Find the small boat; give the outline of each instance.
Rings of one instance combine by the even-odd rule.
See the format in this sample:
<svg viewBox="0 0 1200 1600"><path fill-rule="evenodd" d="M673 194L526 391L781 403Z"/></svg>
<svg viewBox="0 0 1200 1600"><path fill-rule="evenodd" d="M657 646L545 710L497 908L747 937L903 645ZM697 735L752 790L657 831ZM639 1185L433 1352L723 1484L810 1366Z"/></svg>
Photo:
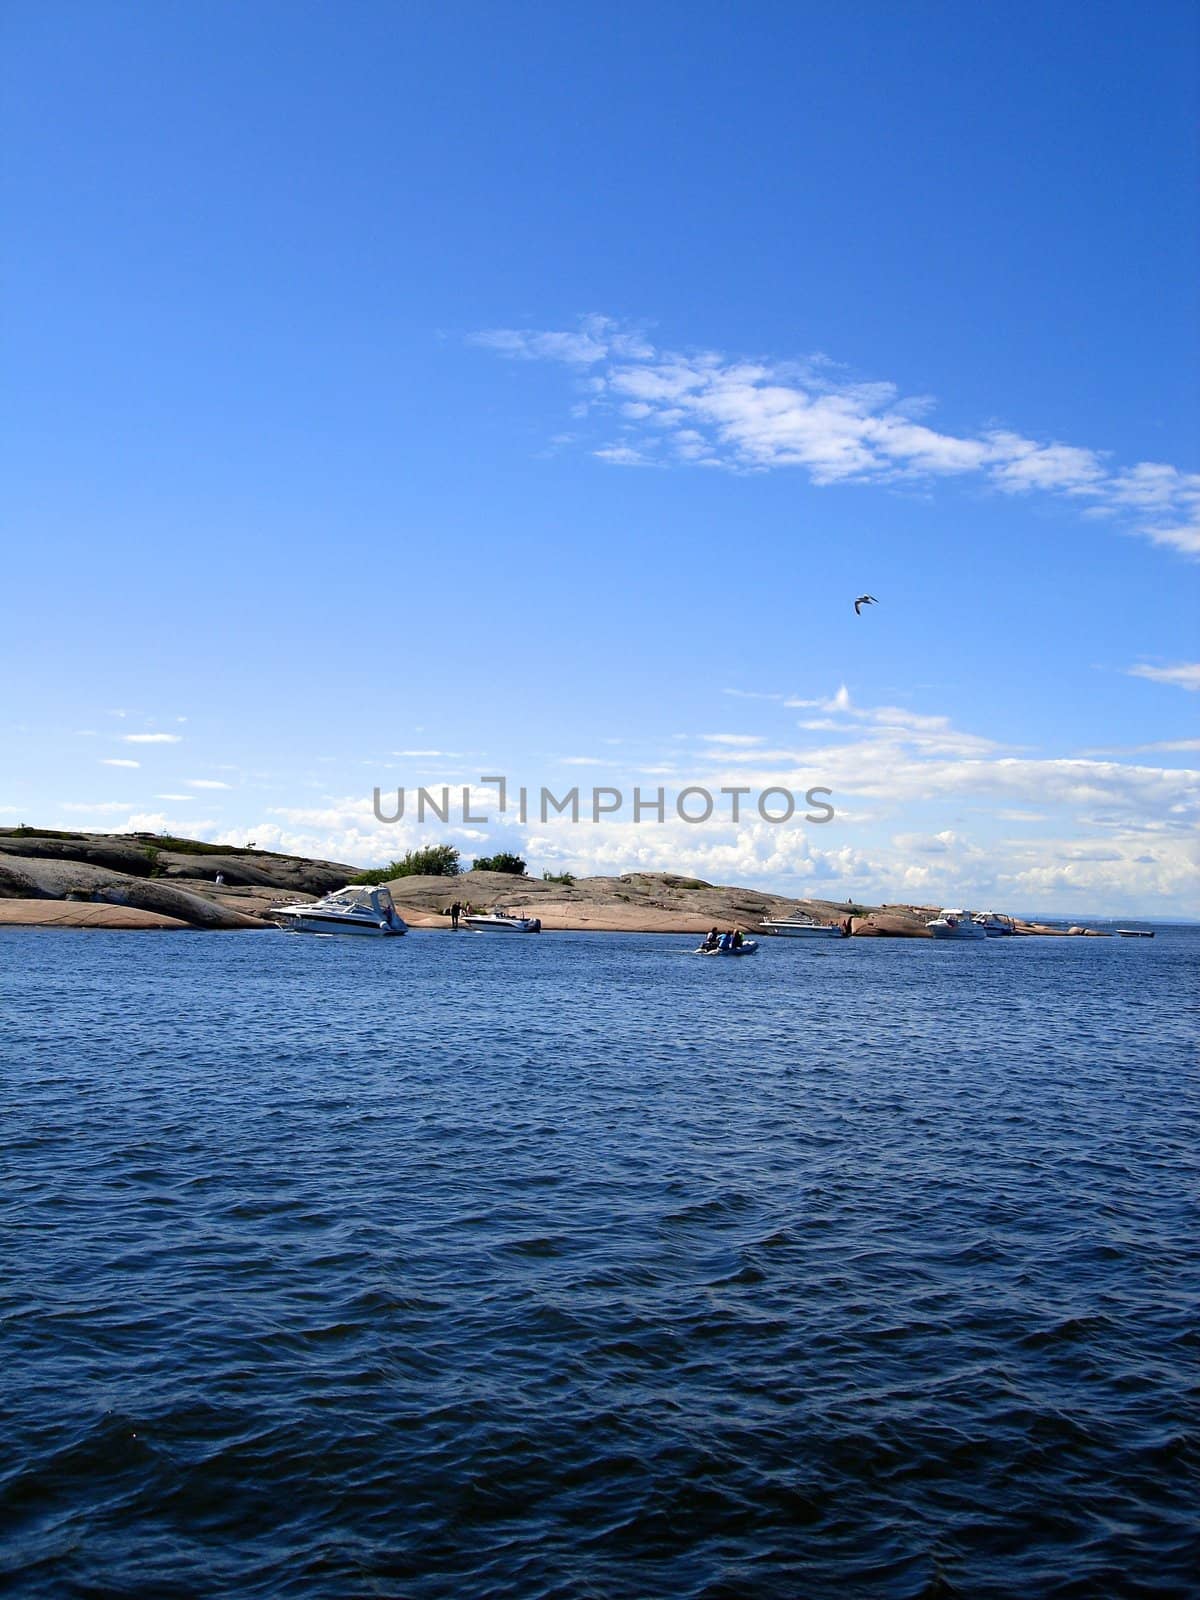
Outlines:
<svg viewBox="0 0 1200 1600"><path fill-rule="evenodd" d="M846 931L840 923L820 924L807 917L796 917L777 918L764 920L760 925L763 930L775 935L796 938L841 938L846 936Z"/></svg>
<svg viewBox="0 0 1200 1600"><path fill-rule="evenodd" d="M349 885L312 902L279 907L270 913L271 919L286 931L322 934L344 934L378 936L404 935L408 926L396 910L390 892L386 887Z"/></svg>
<svg viewBox="0 0 1200 1600"><path fill-rule="evenodd" d="M994 912L976 913L972 919L976 925L982 928L987 937L1001 937L1015 934L1015 927L1011 918Z"/></svg>
<svg viewBox="0 0 1200 1600"><path fill-rule="evenodd" d="M460 917L460 925L480 931L498 931L532 933L539 933L543 930L540 918L532 918L509 914L501 911L494 911L486 913L475 913Z"/></svg>
<svg viewBox="0 0 1200 1600"><path fill-rule="evenodd" d="M1131 938L1154 938L1154 930L1119 928L1115 930L1118 937Z"/></svg>
<svg viewBox="0 0 1200 1600"><path fill-rule="evenodd" d="M943 909L940 916L926 924L926 928L935 938L942 939L973 940L983 941L988 938L988 933L961 908Z"/></svg>
<svg viewBox="0 0 1200 1600"><path fill-rule="evenodd" d="M712 948L708 948L703 944L692 953L708 956L731 956L736 957L752 955L757 951L758 943L754 940L743 940L740 946L735 946L722 939L721 943Z"/></svg>

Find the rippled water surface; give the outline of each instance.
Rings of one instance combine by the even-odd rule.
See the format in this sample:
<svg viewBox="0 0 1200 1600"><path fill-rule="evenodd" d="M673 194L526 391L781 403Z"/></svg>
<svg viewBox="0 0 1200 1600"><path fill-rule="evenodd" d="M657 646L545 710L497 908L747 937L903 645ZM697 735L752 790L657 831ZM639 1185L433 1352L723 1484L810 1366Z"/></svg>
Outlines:
<svg viewBox="0 0 1200 1600"><path fill-rule="evenodd" d="M2 1091L0 1587L27 1596L737 1597L1179 1595L1197 1593L1198 1294L1195 931L1170 928L1144 940L769 943L750 961L697 961L686 940L648 936L423 934L382 942L276 935L126 934L0 929L0 1087Z"/></svg>

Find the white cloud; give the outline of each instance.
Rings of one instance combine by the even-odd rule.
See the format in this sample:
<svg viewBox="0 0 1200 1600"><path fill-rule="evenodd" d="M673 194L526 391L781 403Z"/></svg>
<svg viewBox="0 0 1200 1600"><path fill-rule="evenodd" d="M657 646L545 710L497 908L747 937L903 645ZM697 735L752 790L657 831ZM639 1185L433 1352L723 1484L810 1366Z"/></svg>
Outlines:
<svg viewBox="0 0 1200 1600"><path fill-rule="evenodd" d="M795 765L800 763L805 759L804 752L791 749L767 749L759 747L751 748L729 749L723 748L705 753L712 759L719 757L723 762L748 763L770 761L784 761Z"/></svg>
<svg viewBox="0 0 1200 1600"><path fill-rule="evenodd" d="M1180 739L1156 741L1132 746L1108 747L1085 750L1079 753L1088 757L1153 753L1186 753L1200 750L1200 738Z"/></svg>
<svg viewBox="0 0 1200 1600"><path fill-rule="evenodd" d="M653 354L653 349L638 334L624 330L611 318L593 315L581 319L577 330L565 332L544 332L509 330L491 330L475 335L474 342L506 355L529 359L553 359L587 367L616 354L629 359L644 359Z"/></svg>
<svg viewBox="0 0 1200 1600"><path fill-rule="evenodd" d="M165 813L139 812L133 809L130 802L62 802L58 809L80 819L80 825L88 827L88 817L95 818L94 825L97 829L115 833L150 832L186 833L187 837L203 840L210 839L218 825L211 820L173 820Z"/></svg>
<svg viewBox="0 0 1200 1600"><path fill-rule="evenodd" d="M181 735L168 733L137 733L121 736L124 742L143 744L171 744L181 742Z"/></svg>
<svg viewBox="0 0 1200 1600"><path fill-rule="evenodd" d="M117 758L103 758L100 762L100 764L118 768L136 769L140 767L141 763L137 760Z"/></svg>
<svg viewBox="0 0 1200 1600"><path fill-rule="evenodd" d="M155 796L155 798L175 802L186 802L191 803L196 797L191 795L172 793L163 793Z"/></svg>
<svg viewBox="0 0 1200 1600"><path fill-rule="evenodd" d="M229 790L232 785L220 780L199 779L195 780L185 780L189 787L198 789L213 790Z"/></svg>
<svg viewBox="0 0 1200 1600"><path fill-rule="evenodd" d="M511 358L559 361L588 373L583 411L619 417L622 437L605 441L592 455L611 464L646 466L677 462L745 471L797 466L818 484L854 481L897 481L974 475L1006 494L1041 492L1081 499L1094 514L1120 515L1130 531L1188 555L1200 555L1200 474L1182 472L1168 464L1145 462L1114 469L1100 451L1059 441L1037 440L1008 429L990 427L968 435L946 434L913 419L930 408L925 397L901 397L893 384L835 378L828 357L799 362L749 361L710 351L674 352L658 348L608 317L590 315L571 331L497 330L477 335L476 342Z"/></svg>
<svg viewBox="0 0 1200 1600"><path fill-rule="evenodd" d="M121 831L159 833L172 831L172 822L166 813L132 813L126 819ZM214 826L211 822L199 823L190 822L183 825L188 828L188 836L201 837Z"/></svg>
<svg viewBox="0 0 1200 1600"><path fill-rule="evenodd" d="M761 736L732 733L701 734L702 739L713 744L736 747L760 745L764 742Z"/></svg>
<svg viewBox="0 0 1200 1600"><path fill-rule="evenodd" d="M1127 669L1128 674L1145 678L1153 681L1177 686L1190 691L1200 691L1200 663L1181 663L1173 666L1158 667L1142 664Z"/></svg>
<svg viewBox="0 0 1200 1600"><path fill-rule="evenodd" d="M658 464L645 454L635 448L625 445L613 445L598 449L593 452L595 457L611 464L644 467Z"/></svg>

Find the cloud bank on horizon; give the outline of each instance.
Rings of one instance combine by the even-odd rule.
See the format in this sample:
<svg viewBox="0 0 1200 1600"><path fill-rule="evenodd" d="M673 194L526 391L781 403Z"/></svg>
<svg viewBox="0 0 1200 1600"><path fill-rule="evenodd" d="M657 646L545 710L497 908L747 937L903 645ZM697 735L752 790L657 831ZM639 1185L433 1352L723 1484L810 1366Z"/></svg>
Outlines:
<svg viewBox="0 0 1200 1600"><path fill-rule="evenodd" d="M617 432L593 454L617 466L689 465L743 472L798 466L818 485L854 482L898 482L977 475L1000 493L1046 492L1069 497L1090 517L1117 519L1123 528L1193 558L1200 558L1200 476L1157 461L1117 468L1103 451L1054 441L1038 441L997 425L964 436L938 431L923 420L932 407L927 397L903 397L892 382L855 382L825 355L802 361L746 360L713 351L663 350L608 316L590 315L568 330L491 329L473 335L473 342L509 358L561 362L581 374L585 410L611 417Z"/></svg>
<svg viewBox="0 0 1200 1600"><path fill-rule="evenodd" d="M832 789L837 818L831 826L770 826L751 817L738 826L719 816L707 825L631 821L628 804L602 827L561 817L521 826L494 818L490 828L420 824L410 810L399 824L379 824L367 793L326 792L307 800L240 795L224 780L185 780L215 806L227 797L243 821L209 815L205 821L122 802L64 803L78 827L93 813L96 826L175 832L216 842L244 843L361 865L378 865L429 842L451 842L467 856L514 848L534 866L585 874L657 869L825 898L960 903L1021 911L1194 915L1200 881L1200 770L1067 751L1047 752L1010 747L935 712L860 702L844 684L826 698L804 698L778 690L757 696L770 708L761 732L719 731L676 736L669 771L653 759L668 741L652 741L643 752L625 751L582 780L574 771L585 757L558 757L571 776L555 780L556 794L577 782L617 782L627 799L636 783L675 795L683 785L805 788L816 781ZM396 782L440 784L450 773L432 766L391 768ZM472 787L472 807L494 811L493 789ZM1198 742L1180 740L1143 748L1188 754ZM180 792L156 793L160 801L191 799Z"/></svg>

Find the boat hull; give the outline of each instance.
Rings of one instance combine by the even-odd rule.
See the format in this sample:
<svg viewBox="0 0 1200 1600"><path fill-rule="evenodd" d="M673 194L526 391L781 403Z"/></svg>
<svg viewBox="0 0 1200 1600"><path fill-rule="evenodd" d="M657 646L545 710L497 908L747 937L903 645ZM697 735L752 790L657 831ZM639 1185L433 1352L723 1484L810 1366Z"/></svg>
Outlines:
<svg viewBox="0 0 1200 1600"><path fill-rule="evenodd" d="M327 917L295 915L279 918L279 924L285 931L372 937L395 937L407 932L406 928L383 925L364 919L334 916Z"/></svg>
<svg viewBox="0 0 1200 1600"><path fill-rule="evenodd" d="M481 917L463 917L461 921L461 925L474 931L515 933L541 933L540 919L504 919Z"/></svg>
<svg viewBox="0 0 1200 1600"><path fill-rule="evenodd" d="M836 924L819 925L815 924L807 925L801 924L791 925L769 922L762 925L765 930L777 937L813 939L840 939L845 936L841 927Z"/></svg>

